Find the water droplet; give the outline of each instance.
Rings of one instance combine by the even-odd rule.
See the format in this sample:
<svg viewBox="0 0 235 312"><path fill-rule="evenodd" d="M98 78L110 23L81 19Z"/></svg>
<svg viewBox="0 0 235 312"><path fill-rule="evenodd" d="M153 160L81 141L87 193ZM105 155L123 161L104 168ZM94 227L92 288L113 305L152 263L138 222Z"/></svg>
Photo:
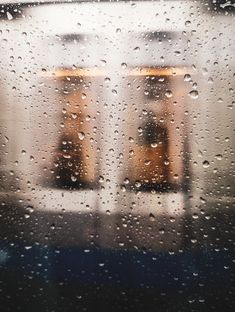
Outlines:
<svg viewBox="0 0 235 312"><path fill-rule="evenodd" d="M139 188L141 185L142 184L138 181L136 181L135 184L135 186Z"/></svg>
<svg viewBox="0 0 235 312"><path fill-rule="evenodd" d="M104 67L106 64L107 63L106 60L102 60L100 61L102 66Z"/></svg>
<svg viewBox="0 0 235 312"><path fill-rule="evenodd" d="M99 182L102 183L104 182L104 177L103 176L99 176Z"/></svg>
<svg viewBox="0 0 235 312"><path fill-rule="evenodd" d="M82 99L86 99L87 95L84 93L82 93L81 97Z"/></svg>
<svg viewBox="0 0 235 312"><path fill-rule="evenodd" d="M8 20L12 20L13 18L12 14L10 12L6 12L7 18Z"/></svg>
<svg viewBox="0 0 235 312"><path fill-rule="evenodd" d="M155 217L151 212L149 215L150 222L151 220L152 222L155 221Z"/></svg>
<svg viewBox="0 0 235 312"><path fill-rule="evenodd" d="M210 165L209 161L205 160L204 162L203 160L203 168L208 168Z"/></svg>
<svg viewBox="0 0 235 312"><path fill-rule="evenodd" d="M146 160L145 159L144 164L147 166L151 164L151 161L150 160Z"/></svg>
<svg viewBox="0 0 235 312"><path fill-rule="evenodd" d="M218 154L216 155L215 156L217 160L222 160L223 156L222 154Z"/></svg>
<svg viewBox="0 0 235 312"><path fill-rule="evenodd" d="M71 180L72 182L76 182L77 180L77 178L75 176L71 175Z"/></svg>
<svg viewBox="0 0 235 312"><path fill-rule="evenodd" d="M191 80L191 75L189 74L185 74L184 77L184 81L188 82L189 81Z"/></svg>
<svg viewBox="0 0 235 312"><path fill-rule="evenodd" d="M122 192L126 192L126 186L125 185L121 185L121 188Z"/></svg>
<svg viewBox="0 0 235 312"><path fill-rule="evenodd" d="M31 246L25 246L25 248L24 246L25 250L29 250L33 247Z"/></svg>
<svg viewBox="0 0 235 312"><path fill-rule="evenodd" d="M76 113L72 113L71 115L73 119L77 119L77 117L78 117Z"/></svg>
<svg viewBox="0 0 235 312"><path fill-rule="evenodd" d="M196 213L194 213L192 217L194 219L198 219L198 214Z"/></svg>
<svg viewBox="0 0 235 312"><path fill-rule="evenodd" d="M85 137L85 133L83 132L79 132L78 135L78 137L80 140L84 140Z"/></svg>
<svg viewBox="0 0 235 312"><path fill-rule="evenodd" d="M165 95L167 98L171 98L172 96L173 95L171 90L167 90L165 93Z"/></svg>
<svg viewBox="0 0 235 312"><path fill-rule="evenodd" d="M33 206L28 206L27 205L26 210L30 213L34 212L34 210Z"/></svg>
<svg viewBox="0 0 235 312"><path fill-rule="evenodd" d="M6 144L9 140L10 139L6 136L4 136Z"/></svg>
<svg viewBox="0 0 235 312"><path fill-rule="evenodd" d="M197 99L199 95L197 90L193 90L189 92L189 96L193 99Z"/></svg>

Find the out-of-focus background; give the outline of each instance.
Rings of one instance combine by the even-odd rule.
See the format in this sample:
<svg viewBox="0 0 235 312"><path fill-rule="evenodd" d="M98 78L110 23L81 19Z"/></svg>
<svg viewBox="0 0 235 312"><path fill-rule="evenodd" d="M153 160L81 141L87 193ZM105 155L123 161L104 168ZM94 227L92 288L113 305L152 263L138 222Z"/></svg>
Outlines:
<svg viewBox="0 0 235 312"><path fill-rule="evenodd" d="M168 1L86 2L72 1L23 2L18 3L1 1L0 8L0 120L0 311L223 311L234 311L234 201L234 130L234 94L235 72L234 1Z"/></svg>

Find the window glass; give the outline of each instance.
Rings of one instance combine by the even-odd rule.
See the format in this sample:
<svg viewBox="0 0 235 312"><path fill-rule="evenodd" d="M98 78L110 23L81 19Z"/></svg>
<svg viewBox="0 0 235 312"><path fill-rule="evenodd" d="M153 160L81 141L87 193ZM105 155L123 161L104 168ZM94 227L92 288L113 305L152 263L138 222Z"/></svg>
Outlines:
<svg viewBox="0 0 235 312"><path fill-rule="evenodd" d="M52 312L93 311L170 311L234 311L234 263L235 259L234 240L234 195L234 141L234 89L235 75L234 2L225 0L100 1L7 1L0 1L0 79L1 83L0 116L0 311L48 311Z"/></svg>

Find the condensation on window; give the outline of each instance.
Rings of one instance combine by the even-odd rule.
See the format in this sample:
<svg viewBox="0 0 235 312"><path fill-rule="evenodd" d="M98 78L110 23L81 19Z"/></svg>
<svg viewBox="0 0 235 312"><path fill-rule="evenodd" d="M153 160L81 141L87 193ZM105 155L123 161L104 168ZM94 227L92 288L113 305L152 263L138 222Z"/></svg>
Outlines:
<svg viewBox="0 0 235 312"><path fill-rule="evenodd" d="M23 0L19 3L0 1L0 79L1 83L0 116L0 311L149 311L233 311L235 306L234 297L234 146L234 76L234 2L225 0L189 1L168 0L164 1L69 1L53 1L39 2Z"/></svg>

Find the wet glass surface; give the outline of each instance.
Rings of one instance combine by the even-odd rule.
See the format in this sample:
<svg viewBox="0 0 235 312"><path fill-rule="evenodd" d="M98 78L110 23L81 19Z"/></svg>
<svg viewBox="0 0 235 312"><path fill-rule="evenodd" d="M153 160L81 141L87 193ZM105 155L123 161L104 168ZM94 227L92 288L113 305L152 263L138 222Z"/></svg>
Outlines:
<svg viewBox="0 0 235 312"><path fill-rule="evenodd" d="M171 1L106 2L60 2L7 4L2 2L0 16L0 77L1 81L0 128L0 311L6 311L192 311L234 311L234 264L235 260L234 239L234 141L234 64L234 3L226 1Z"/></svg>

